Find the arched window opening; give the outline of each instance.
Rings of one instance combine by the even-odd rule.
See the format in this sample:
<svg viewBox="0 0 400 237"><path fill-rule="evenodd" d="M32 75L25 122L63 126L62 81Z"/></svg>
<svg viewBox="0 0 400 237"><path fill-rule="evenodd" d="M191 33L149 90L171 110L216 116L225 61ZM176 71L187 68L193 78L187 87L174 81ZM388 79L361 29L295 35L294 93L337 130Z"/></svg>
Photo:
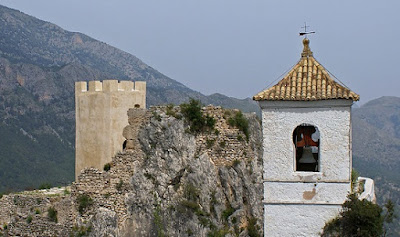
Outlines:
<svg viewBox="0 0 400 237"><path fill-rule="evenodd" d="M300 171L317 172L319 171L319 144L320 134L318 130L315 126L307 124L301 124L294 130L293 135L293 142L295 147L296 171Z"/></svg>
<svg viewBox="0 0 400 237"><path fill-rule="evenodd" d="M140 105L139 104L135 104L134 107L135 108L140 108Z"/></svg>

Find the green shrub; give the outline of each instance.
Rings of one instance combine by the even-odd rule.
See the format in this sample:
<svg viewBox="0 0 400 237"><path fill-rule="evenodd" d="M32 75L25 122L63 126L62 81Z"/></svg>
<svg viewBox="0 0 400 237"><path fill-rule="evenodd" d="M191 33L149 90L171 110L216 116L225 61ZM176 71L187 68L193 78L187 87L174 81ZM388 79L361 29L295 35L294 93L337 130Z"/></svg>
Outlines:
<svg viewBox="0 0 400 237"><path fill-rule="evenodd" d="M342 209L338 217L332 220L325 225L322 236L341 236L345 237L350 236L357 236L370 237L381 236L383 232L384 215L383 217L382 213L382 208L378 205L371 202L365 199L363 200L359 200L357 194L353 193L348 196L348 198L342 206Z"/></svg>
<svg viewBox="0 0 400 237"><path fill-rule="evenodd" d="M159 206L158 204L154 210L154 214L153 212L154 218L154 222L156 229L157 235L155 236L159 237L162 237L167 236L164 232L165 227L163 222L165 221L163 220L162 216L160 204Z"/></svg>
<svg viewBox="0 0 400 237"><path fill-rule="evenodd" d="M41 185L40 183L39 189L49 189L53 186L49 183L42 183Z"/></svg>
<svg viewBox="0 0 400 237"><path fill-rule="evenodd" d="M196 212L199 208L199 204L197 202L188 200L181 200L180 202L180 206L181 204L182 206L191 210L194 212Z"/></svg>
<svg viewBox="0 0 400 237"><path fill-rule="evenodd" d="M222 237L226 236L229 232L229 229L226 227L225 227L221 229L213 229L209 232L207 233L207 237Z"/></svg>
<svg viewBox="0 0 400 237"><path fill-rule="evenodd" d="M204 226L205 227L209 226L211 223L210 219L206 217L202 216L197 217L199 218L200 225Z"/></svg>
<svg viewBox="0 0 400 237"><path fill-rule="evenodd" d="M226 205L226 209L222 212L222 216L223 220L227 222L229 217L235 212L235 209L230 205L232 204L228 203Z"/></svg>
<svg viewBox="0 0 400 237"><path fill-rule="evenodd" d="M189 227L189 230L188 228L186 232L188 236L193 236L194 234L193 229L192 231Z"/></svg>
<svg viewBox="0 0 400 237"><path fill-rule="evenodd" d="M238 166L239 165L241 161L237 159L236 158L233 162L233 166Z"/></svg>
<svg viewBox="0 0 400 237"><path fill-rule="evenodd" d="M111 193L106 193L102 195L104 196L103 197L107 199L108 198L111 196Z"/></svg>
<svg viewBox="0 0 400 237"><path fill-rule="evenodd" d="M199 193L199 191L193 184L189 183L184 186L183 195L187 200L194 201L196 202L199 198L200 191Z"/></svg>
<svg viewBox="0 0 400 237"><path fill-rule="evenodd" d="M248 219L248 224L247 228L249 237L261 237L261 234L259 232L260 227L257 224L257 219L254 217L252 217Z"/></svg>
<svg viewBox="0 0 400 237"><path fill-rule="evenodd" d="M187 213L187 209L191 211L191 213L195 213L198 217L203 216L209 216L209 214L205 212L201 209L201 207L198 202L199 198L199 190L193 185L189 183L184 186L183 191L183 197L184 199L179 202L178 211L179 209L181 213Z"/></svg>
<svg viewBox="0 0 400 237"><path fill-rule="evenodd" d="M70 234L70 236L77 237L89 236L89 234L92 230L92 226L90 225L86 227L87 226L75 226L77 225L73 226L72 231Z"/></svg>
<svg viewBox="0 0 400 237"><path fill-rule="evenodd" d="M207 115L203 116L201 109L201 104L199 100L194 100L196 99L191 98L189 102L190 103L184 103L180 105L181 111L187 122L189 123L190 127L189 131L193 133L198 133L204 131L208 129L214 129L215 122L214 118Z"/></svg>
<svg viewBox="0 0 400 237"><path fill-rule="evenodd" d="M228 116L229 118L231 114L230 110L225 110L224 113L223 117L226 119Z"/></svg>
<svg viewBox="0 0 400 237"><path fill-rule="evenodd" d="M216 214L215 205L219 204L218 200L216 198L216 192L214 189L211 193L210 206L210 213L214 214L216 217Z"/></svg>
<svg viewBox="0 0 400 237"><path fill-rule="evenodd" d="M35 214L40 214L41 212L37 207L35 210Z"/></svg>
<svg viewBox="0 0 400 237"><path fill-rule="evenodd" d="M116 188L119 192L123 190L122 189L124 183L120 178L119 183L116 184Z"/></svg>
<svg viewBox="0 0 400 237"><path fill-rule="evenodd" d="M239 111L235 113L234 116L229 118L228 120L228 124L237 128L245 134L246 138L246 140L249 140L249 126L248 121L244 116L241 111Z"/></svg>
<svg viewBox="0 0 400 237"><path fill-rule="evenodd" d="M219 144L221 148L225 148L226 144L226 142L225 141L221 141Z"/></svg>
<svg viewBox="0 0 400 237"><path fill-rule="evenodd" d="M32 222L33 218L31 215L29 215L26 220L27 223L30 224Z"/></svg>
<svg viewBox="0 0 400 237"><path fill-rule="evenodd" d="M47 211L48 211L48 219L53 222L57 222L56 223L58 222L57 217L57 210L53 207L49 207Z"/></svg>
<svg viewBox="0 0 400 237"><path fill-rule="evenodd" d="M111 164L110 163L106 163L103 168L103 170L107 172L108 171L111 169Z"/></svg>
<svg viewBox="0 0 400 237"><path fill-rule="evenodd" d="M168 104L166 107L166 115L173 116L175 116L175 111L173 110L174 106L173 104Z"/></svg>
<svg viewBox="0 0 400 237"><path fill-rule="evenodd" d="M212 128L213 130L216 122L214 118L208 115L206 115L205 118L205 125L211 130Z"/></svg>
<svg viewBox="0 0 400 237"><path fill-rule="evenodd" d="M354 191L354 189L356 186L359 175L359 173L354 169L352 169L351 176L351 190Z"/></svg>
<svg viewBox="0 0 400 237"><path fill-rule="evenodd" d="M157 186L160 184L154 175L151 174L147 172L145 172L144 175L147 179L151 180L154 185Z"/></svg>
<svg viewBox="0 0 400 237"><path fill-rule="evenodd" d="M206 142L206 147L209 149L214 145L215 141L215 139L207 139Z"/></svg>
<svg viewBox="0 0 400 237"><path fill-rule="evenodd" d="M232 224L236 224L237 222L237 218L236 217L232 217Z"/></svg>
<svg viewBox="0 0 400 237"><path fill-rule="evenodd" d="M83 214L85 210L93 204L93 200L92 199L89 195L85 194L80 194L77 198L78 206L78 210L80 214Z"/></svg>
<svg viewBox="0 0 400 237"><path fill-rule="evenodd" d="M177 119L181 119L182 117L182 115L175 112L177 111L174 110L174 106L173 104L169 104L168 106L167 104L166 111L166 115L174 117Z"/></svg>
<svg viewBox="0 0 400 237"><path fill-rule="evenodd" d="M161 120L161 116L155 111L152 112L154 118L158 121L160 122Z"/></svg>

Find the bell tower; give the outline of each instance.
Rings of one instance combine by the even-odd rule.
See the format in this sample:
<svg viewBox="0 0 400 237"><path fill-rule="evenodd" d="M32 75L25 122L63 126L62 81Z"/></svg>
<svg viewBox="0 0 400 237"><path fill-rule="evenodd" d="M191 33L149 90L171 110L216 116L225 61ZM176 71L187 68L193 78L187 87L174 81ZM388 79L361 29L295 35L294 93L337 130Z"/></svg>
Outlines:
<svg viewBox="0 0 400 237"><path fill-rule="evenodd" d="M337 215L351 188L352 153L351 148L351 107L354 101L359 101L359 96L348 88L334 80L332 75L315 59L309 46L310 40L306 38L303 41L304 48L299 61L277 84L259 93L252 98L259 103L262 111L263 145L264 150L263 157L264 169L263 173L264 191L264 236L320 236L325 223Z"/></svg>

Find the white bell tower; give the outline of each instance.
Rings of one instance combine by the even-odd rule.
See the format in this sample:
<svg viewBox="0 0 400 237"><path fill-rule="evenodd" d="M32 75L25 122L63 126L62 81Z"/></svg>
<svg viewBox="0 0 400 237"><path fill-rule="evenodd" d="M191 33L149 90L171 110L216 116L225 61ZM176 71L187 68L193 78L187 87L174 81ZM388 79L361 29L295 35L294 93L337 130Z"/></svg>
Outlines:
<svg viewBox="0 0 400 237"><path fill-rule="evenodd" d="M284 236L320 236L325 223L337 215L351 188L352 155L351 150L351 107L354 101L359 100L359 96L348 88L336 82L324 67L317 62L309 47L309 41L306 37L303 41L304 47L300 61L277 84L255 95L253 99L259 102L262 112L264 178L264 230L265 236L279 237Z"/></svg>

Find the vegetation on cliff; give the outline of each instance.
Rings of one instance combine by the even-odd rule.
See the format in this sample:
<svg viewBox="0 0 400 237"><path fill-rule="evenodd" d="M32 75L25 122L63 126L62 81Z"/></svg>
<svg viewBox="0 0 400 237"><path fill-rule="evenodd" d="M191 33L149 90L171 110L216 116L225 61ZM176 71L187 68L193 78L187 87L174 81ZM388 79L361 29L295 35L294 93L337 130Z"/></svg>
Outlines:
<svg viewBox="0 0 400 237"><path fill-rule="evenodd" d="M353 193L349 194L348 198L342 206L342 209L338 217L327 223L324 229L322 236L327 237L350 237L354 236L361 237L373 237L386 236L388 233L388 229L384 227L384 223L390 224L395 216L394 211L394 205L390 200L385 204L383 209L378 205L371 202L365 199L361 200L358 197L357 193Z"/></svg>

